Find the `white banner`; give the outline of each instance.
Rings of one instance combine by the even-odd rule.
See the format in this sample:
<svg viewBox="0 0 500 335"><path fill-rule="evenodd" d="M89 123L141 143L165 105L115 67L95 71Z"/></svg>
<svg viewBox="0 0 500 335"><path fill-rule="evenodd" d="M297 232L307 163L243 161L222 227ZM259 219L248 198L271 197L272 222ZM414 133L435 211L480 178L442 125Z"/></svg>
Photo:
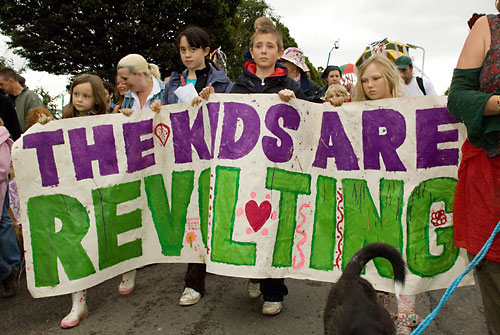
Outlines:
<svg viewBox="0 0 500 335"><path fill-rule="evenodd" d="M171 262L206 262L208 272L237 277L287 277L335 282L352 255L366 244L377 241L392 244L402 252L407 262L409 274L405 292L409 294L447 287L468 263L465 254L453 245L453 200L461 145L466 137L465 127L447 113L445 97L402 98L344 104L340 107L297 100L285 105L274 95L250 95L218 94L198 107L182 104L163 106L160 114L144 111L131 116L107 115L60 120L32 127L14 144L13 159L19 192L26 254L28 286L34 297L64 294L90 287L124 272L150 263ZM366 275L377 289L392 291L392 270L387 261L378 259L367 266ZM472 284L472 276L467 276L462 284Z"/></svg>

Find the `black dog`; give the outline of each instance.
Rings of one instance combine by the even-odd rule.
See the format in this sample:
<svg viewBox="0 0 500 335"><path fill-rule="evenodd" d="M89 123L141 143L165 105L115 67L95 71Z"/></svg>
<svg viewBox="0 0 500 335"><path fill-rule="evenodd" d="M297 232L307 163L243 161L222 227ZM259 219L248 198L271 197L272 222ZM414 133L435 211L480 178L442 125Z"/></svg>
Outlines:
<svg viewBox="0 0 500 335"><path fill-rule="evenodd" d="M372 243L357 251L345 268L338 282L332 285L324 311L324 325L325 335L395 335L395 325L389 313L377 300L377 294L371 284L360 276L363 267L371 260L377 257L387 258L392 264L397 293L399 292L404 284L406 271L405 264L399 251L386 243Z"/></svg>

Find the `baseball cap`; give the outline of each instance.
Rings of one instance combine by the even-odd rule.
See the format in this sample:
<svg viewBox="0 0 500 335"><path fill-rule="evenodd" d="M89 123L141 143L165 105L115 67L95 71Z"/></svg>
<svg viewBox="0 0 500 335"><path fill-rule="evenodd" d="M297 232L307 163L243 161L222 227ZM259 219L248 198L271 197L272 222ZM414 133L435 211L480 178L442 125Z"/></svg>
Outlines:
<svg viewBox="0 0 500 335"><path fill-rule="evenodd" d="M400 69L405 69L409 66L412 66L412 62L410 57L406 56L399 56L395 61L395 65Z"/></svg>

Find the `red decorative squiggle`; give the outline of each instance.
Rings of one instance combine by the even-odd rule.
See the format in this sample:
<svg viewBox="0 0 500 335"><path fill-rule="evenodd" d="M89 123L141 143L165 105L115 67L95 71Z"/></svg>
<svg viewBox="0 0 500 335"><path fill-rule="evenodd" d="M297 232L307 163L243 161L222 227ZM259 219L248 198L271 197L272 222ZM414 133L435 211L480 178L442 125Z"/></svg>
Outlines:
<svg viewBox="0 0 500 335"><path fill-rule="evenodd" d="M337 223L336 228L337 232L340 236L340 237L337 243L337 247L338 255L335 261L334 267L340 269L340 262L342 254L341 243L342 245L343 237L343 232L340 228L341 223L343 223L344 218L343 207L340 206L343 202L343 195L341 191L343 189L341 189L337 191L337 195L339 196L339 199L337 203L337 211L340 215L340 217Z"/></svg>
<svg viewBox="0 0 500 335"><path fill-rule="evenodd" d="M299 269L304 265L305 261L305 259L303 251L302 252L301 247L307 240L307 233L303 232L299 230L305 223L306 222L306 218L304 214L300 211L305 207L310 207L310 205L308 204L304 204L300 206L299 210L299 214L302 218L302 222L296 227L295 232L303 236L303 237L297 244L297 249L299 253L301 259L299 263L300 264L296 264L296 256L293 256L292 265L293 269Z"/></svg>

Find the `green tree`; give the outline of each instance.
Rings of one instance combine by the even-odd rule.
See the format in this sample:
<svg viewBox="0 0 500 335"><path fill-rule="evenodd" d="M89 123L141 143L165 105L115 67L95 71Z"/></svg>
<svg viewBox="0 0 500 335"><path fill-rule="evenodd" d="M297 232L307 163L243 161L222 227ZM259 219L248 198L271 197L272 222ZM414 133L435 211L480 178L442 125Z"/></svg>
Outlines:
<svg viewBox="0 0 500 335"><path fill-rule="evenodd" d="M33 90L41 97L41 98L44 105L49 109L52 114L56 116L57 110L57 100L61 98L63 94L61 94L54 96L50 95L50 94L47 90L42 87L38 87Z"/></svg>
<svg viewBox="0 0 500 335"><path fill-rule="evenodd" d="M176 36L186 25L195 24L203 28L209 33L213 49L220 47L228 57L227 62L228 75L233 81L240 74L243 61L243 56L249 45L250 38L254 31L253 24L256 18L265 15L272 18L283 36L285 48L298 45L287 29L273 13L265 0L155 0L147 1L125 0L121 1L109 0L85 0L81 1L59 0L5 0L0 3L0 32L10 37L9 47L13 49L14 53L26 59L28 68L51 73L75 75L87 72L96 73L106 80L114 82L117 62L124 56L130 53L137 53L142 55L150 62L157 64L165 77L172 71L180 71L184 68L180 59L176 45ZM313 80L320 82L319 75L311 63L307 61Z"/></svg>
<svg viewBox="0 0 500 335"><path fill-rule="evenodd" d="M8 68L12 68L13 64L12 60L6 58L2 56L0 56L0 69L8 67Z"/></svg>
<svg viewBox="0 0 500 335"><path fill-rule="evenodd" d="M220 45L225 50L233 50L235 45L233 21L236 14L236 9L242 0L180 0L146 1L126 0L122 1L108 0L86 0L80 1L58 0L3 0L0 6L0 31L11 38L9 45L15 53L27 59L29 68L56 74L75 74L87 72L94 72L107 80L114 81L116 65L120 58L130 53L141 53L148 61L156 63L165 73L182 68L175 43L176 34L187 25L196 24L206 29L210 34L214 45Z"/></svg>
<svg viewBox="0 0 500 335"><path fill-rule="evenodd" d="M288 28L281 22L280 17L276 15L264 0L244 0L239 6L237 12L238 13L235 19L235 25L239 27L236 39L236 47L234 51L228 58L229 67L228 76L234 80L242 72L241 68L244 54L249 47L250 39L254 32L254 23L257 18L263 16L269 16L275 23L277 29L283 37L284 48L293 47L300 47L291 35ZM306 61L311 73L311 79L321 85L323 84L319 74L315 68L306 57Z"/></svg>

